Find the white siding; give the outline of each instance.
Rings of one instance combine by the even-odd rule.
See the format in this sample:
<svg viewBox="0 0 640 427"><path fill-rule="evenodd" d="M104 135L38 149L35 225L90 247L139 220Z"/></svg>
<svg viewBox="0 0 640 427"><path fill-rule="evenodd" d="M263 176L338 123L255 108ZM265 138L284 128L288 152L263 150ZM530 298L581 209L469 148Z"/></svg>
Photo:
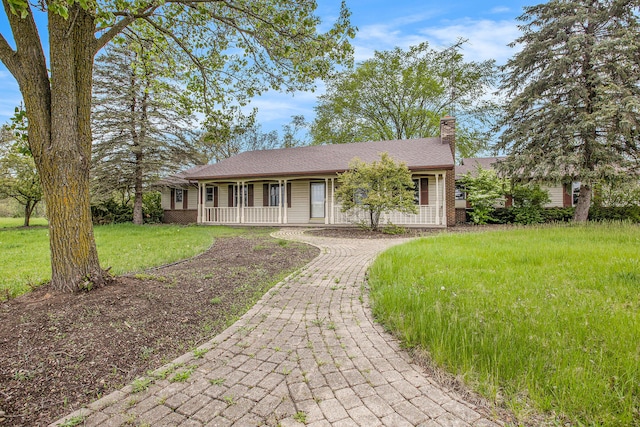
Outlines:
<svg viewBox="0 0 640 427"><path fill-rule="evenodd" d="M310 220L310 181L306 180L300 181L291 181L291 207L288 211L288 222L293 224L308 223Z"/></svg>
<svg viewBox="0 0 640 427"><path fill-rule="evenodd" d="M558 185L548 187L544 186L540 187L544 190L546 190L549 192L549 196L551 200L545 207L563 207L563 188L562 183Z"/></svg>
<svg viewBox="0 0 640 427"><path fill-rule="evenodd" d="M198 209L197 208L198 200L198 190L197 188L189 187L188 192L187 209L194 210ZM178 208L182 209L182 205Z"/></svg>
<svg viewBox="0 0 640 427"><path fill-rule="evenodd" d="M171 208L171 189L167 187L163 187L161 190L161 205L163 210L170 210Z"/></svg>

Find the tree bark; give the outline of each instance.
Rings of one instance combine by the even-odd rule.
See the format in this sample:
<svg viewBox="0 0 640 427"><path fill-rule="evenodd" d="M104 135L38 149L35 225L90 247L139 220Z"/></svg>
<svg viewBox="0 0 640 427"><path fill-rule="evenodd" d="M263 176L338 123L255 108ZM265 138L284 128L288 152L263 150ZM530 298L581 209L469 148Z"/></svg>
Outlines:
<svg viewBox="0 0 640 427"><path fill-rule="evenodd" d="M143 174L142 165L143 155L141 150L135 153L136 158L136 162L134 192L133 223L137 225L143 225L144 220L143 217Z"/></svg>
<svg viewBox="0 0 640 427"><path fill-rule="evenodd" d="M591 202L592 195L592 191L591 186L583 183L580 188L580 191L574 214L573 221L576 222L586 222L588 219L589 210Z"/></svg>

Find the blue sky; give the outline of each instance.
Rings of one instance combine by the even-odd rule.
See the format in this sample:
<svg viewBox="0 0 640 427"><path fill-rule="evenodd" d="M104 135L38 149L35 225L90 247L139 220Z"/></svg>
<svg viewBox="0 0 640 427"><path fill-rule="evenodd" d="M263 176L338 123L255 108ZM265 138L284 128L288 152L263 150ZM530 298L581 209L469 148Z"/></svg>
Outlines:
<svg viewBox="0 0 640 427"><path fill-rule="evenodd" d="M453 0L434 2L419 0L346 0L352 12L352 23L360 29L353 41L356 62L370 58L375 50L388 50L397 46L405 48L427 40L435 48L445 48L460 38L469 39L463 51L466 60L494 59L501 65L514 53L507 45L519 36L516 19L521 13L524 6L539 3L516 0ZM322 85L314 92L300 92L292 95L269 92L254 100L250 105L259 109L258 119L264 130L280 129L282 125L288 123L292 115L302 114L310 121L314 116L313 108L318 95L322 93ZM0 123L5 123L13 113L14 107L20 103L21 96L16 82L4 66L0 63ZM318 0L317 13L328 26L339 13L340 0ZM0 32L7 40L11 38L5 14L0 12Z"/></svg>

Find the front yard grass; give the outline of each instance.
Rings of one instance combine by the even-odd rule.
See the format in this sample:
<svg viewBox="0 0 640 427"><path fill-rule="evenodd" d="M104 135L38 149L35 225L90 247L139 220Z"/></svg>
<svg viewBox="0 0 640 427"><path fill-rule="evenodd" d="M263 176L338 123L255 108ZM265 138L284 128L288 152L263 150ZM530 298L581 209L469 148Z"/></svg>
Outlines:
<svg viewBox="0 0 640 427"><path fill-rule="evenodd" d="M243 234L247 230L224 227L205 227L166 225L158 225L136 226L132 224L118 224L114 225L95 226L94 230L100 261L103 268L111 267L110 272L116 275L138 271L188 258L204 251L213 243L215 237L229 236ZM49 280L51 272L48 232L48 228L17 228L0 230L0 300L20 295Z"/></svg>
<svg viewBox="0 0 640 427"><path fill-rule="evenodd" d="M369 271L374 315L409 346L427 350L435 363L458 376L483 395L508 407L523 421L542 415L552 423L579 425L640 425L640 227L621 224L589 225L583 226L557 226L460 235L446 234L425 238L391 249L378 258Z"/></svg>

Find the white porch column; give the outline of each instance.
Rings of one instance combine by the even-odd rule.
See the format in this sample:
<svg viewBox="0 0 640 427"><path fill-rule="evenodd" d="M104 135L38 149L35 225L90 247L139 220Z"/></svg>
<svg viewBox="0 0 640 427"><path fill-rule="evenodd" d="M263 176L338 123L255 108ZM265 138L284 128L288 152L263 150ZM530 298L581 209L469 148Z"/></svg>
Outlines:
<svg viewBox="0 0 640 427"><path fill-rule="evenodd" d="M443 195L444 195L443 199L442 208L443 212L442 217L442 225L448 225L447 222L447 209L446 202L447 204L446 189L446 174L444 173L442 174L443 178L442 180L443 182Z"/></svg>
<svg viewBox="0 0 640 427"><path fill-rule="evenodd" d="M197 223L201 223L203 214L202 193L203 188L202 184L199 180L198 183L198 187L197 208Z"/></svg>
<svg viewBox="0 0 640 427"><path fill-rule="evenodd" d="M282 215L282 210L283 200L281 200L282 196L282 180L278 179L278 190L280 194L278 194L278 223L282 223L283 222Z"/></svg>
<svg viewBox="0 0 640 427"><path fill-rule="evenodd" d="M236 182L235 189L235 194L236 195L232 194L232 198L236 203L236 222L239 223L241 222L240 217L240 207L241 203L240 190L240 182Z"/></svg>
<svg viewBox="0 0 640 427"><path fill-rule="evenodd" d="M287 194L288 194L287 189L288 183L287 179L282 180L284 184L283 193L284 193L283 198L284 219L283 223L288 224L288 206L289 202Z"/></svg>
<svg viewBox="0 0 640 427"><path fill-rule="evenodd" d="M239 194L241 210L241 218L240 222L243 223L245 222L245 206L244 202L245 192L245 182L243 181L242 180Z"/></svg>
<svg viewBox="0 0 640 427"><path fill-rule="evenodd" d="M436 202L435 207L436 205L435 220L436 224L439 225L440 223L440 217L439 213L440 211L440 206L439 175L441 174L437 173L435 174L436 182L435 184L436 188Z"/></svg>
<svg viewBox="0 0 640 427"><path fill-rule="evenodd" d="M328 186L328 178L325 178L325 224L329 224L329 214L328 209L329 205L328 192L329 191Z"/></svg>
<svg viewBox="0 0 640 427"><path fill-rule="evenodd" d="M335 223L334 210L335 212L335 178L331 178L331 206L330 219L330 223L333 224Z"/></svg>

